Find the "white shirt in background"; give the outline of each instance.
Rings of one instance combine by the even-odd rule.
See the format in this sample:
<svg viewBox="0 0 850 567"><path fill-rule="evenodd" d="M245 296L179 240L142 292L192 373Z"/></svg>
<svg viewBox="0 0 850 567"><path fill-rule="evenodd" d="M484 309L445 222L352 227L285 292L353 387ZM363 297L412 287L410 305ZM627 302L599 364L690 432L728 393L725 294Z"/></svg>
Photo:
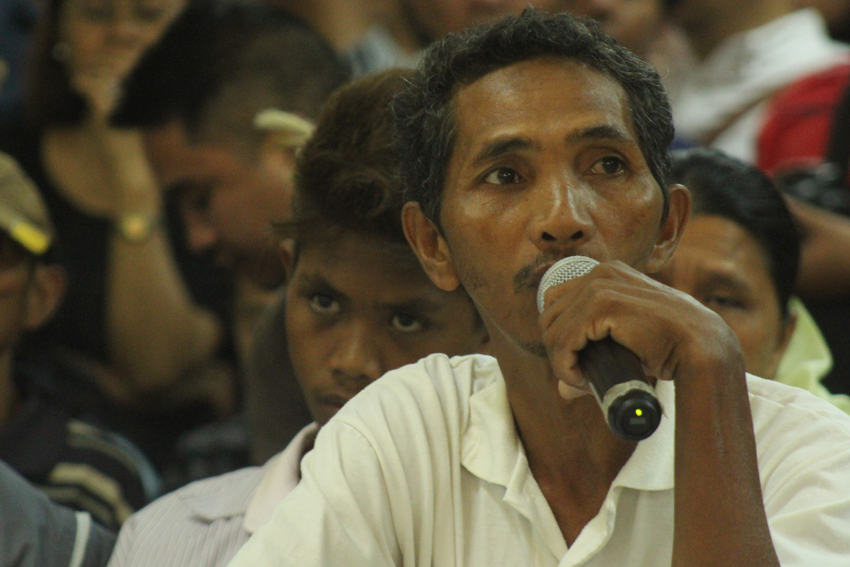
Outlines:
<svg viewBox="0 0 850 567"><path fill-rule="evenodd" d="M677 135L686 140L702 143L720 128L729 126L708 145L750 163L755 161L757 136L762 124L766 101L781 88L804 76L833 66L850 59L850 47L830 39L823 18L815 9L802 9L757 28L729 37L703 60L664 84L669 91Z"/></svg>

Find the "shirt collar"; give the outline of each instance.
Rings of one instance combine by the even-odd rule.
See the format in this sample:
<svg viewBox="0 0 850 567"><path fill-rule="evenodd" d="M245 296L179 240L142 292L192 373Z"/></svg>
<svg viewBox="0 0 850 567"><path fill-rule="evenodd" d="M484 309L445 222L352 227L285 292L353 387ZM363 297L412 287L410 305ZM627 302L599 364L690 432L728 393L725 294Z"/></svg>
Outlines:
<svg viewBox="0 0 850 567"><path fill-rule="evenodd" d="M461 463L471 473L481 479L507 488L524 484L531 476L522 444L517 434L507 396L505 383L497 367L495 372L485 372L475 380L484 382L471 396L469 402L470 412L467 426L462 435L461 446ZM673 463L675 403L674 385L670 382L659 381L655 391L665 413L655 433L649 438L639 443L634 452L616 478L612 486L622 486L639 490L664 490L673 488Z"/></svg>
<svg viewBox="0 0 850 567"><path fill-rule="evenodd" d="M306 449L311 448L319 429L319 425L314 422L302 429L292 440L283 451L270 459L262 468L262 477L251 499L245 512L244 529L249 533L253 533L268 522L276 505L296 487L300 480L300 463Z"/></svg>

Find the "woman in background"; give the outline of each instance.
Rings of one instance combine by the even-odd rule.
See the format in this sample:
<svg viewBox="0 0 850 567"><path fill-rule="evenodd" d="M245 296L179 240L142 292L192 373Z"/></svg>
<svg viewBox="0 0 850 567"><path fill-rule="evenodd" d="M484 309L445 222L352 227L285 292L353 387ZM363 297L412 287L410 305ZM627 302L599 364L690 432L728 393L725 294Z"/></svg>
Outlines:
<svg viewBox="0 0 850 567"><path fill-rule="evenodd" d="M194 302L179 273L163 223L163 199L147 163L138 132L113 129L107 119L120 94L120 83L145 51L184 7L185 0L48 0L41 18L30 78L25 121L8 126L0 138L0 147L16 158L42 191L55 222L61 259L69 274L68 296L48 337L56 342L62 367L85 379L76 383L72 393L83 399L80 403L112 426L125 417L127 408L145 411L192 391L200 380L218 385L213 391L232 392L229 375L221 371L201 372L216 351L222 332L217 319Z"/></svg>

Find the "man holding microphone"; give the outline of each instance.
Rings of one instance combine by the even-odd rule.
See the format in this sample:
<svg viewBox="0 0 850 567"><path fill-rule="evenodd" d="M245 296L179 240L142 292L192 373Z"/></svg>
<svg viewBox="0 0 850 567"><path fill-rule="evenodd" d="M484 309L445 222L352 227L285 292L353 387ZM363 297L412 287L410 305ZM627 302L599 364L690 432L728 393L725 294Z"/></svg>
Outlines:
<svg viewBox="0 0 850 567"><path fill-rule="evenodd" d="M850 418L803 391L746 375L740 344L723 320L695 300L648 278L672 256L690 212L688 190L665 182L673 130L669 106L655 71L596 30L565 15L546 17L529 10L519 17L448 37L428 50L410 87L395 99L401 174L412 199L402 214L407 237L432 281L445 291L463 286L477 306L490 335L492 356L431 357L393 372L351 401L325 427L302 465L302 482L233 561L233 566L294 565L512 565L837 566L845 564L850 551ZM640 442L612 434L588 385L587 344L611 340L635 355L664 412L656 431ZM552 286L543 294L543 314L538 313L537 296L543 274L560 259L582 255L600 262L586 274Z"/></svg>

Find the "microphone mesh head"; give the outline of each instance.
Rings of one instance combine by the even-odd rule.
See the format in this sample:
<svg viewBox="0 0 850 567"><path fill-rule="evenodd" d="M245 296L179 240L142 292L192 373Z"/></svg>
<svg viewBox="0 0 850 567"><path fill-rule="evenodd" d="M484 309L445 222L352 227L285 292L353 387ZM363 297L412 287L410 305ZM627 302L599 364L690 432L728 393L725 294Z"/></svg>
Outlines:
<svg viewBox="0 0 850 567"><path fill-rule="evenodd" d="M542 313L544 306L544 294L549 288L564 282L584 275L593 269L599 262L591 258L583 256L571 256L562 259L551 266L545 273L542 278L538 289L537 300L538 311Z"/></svg>

